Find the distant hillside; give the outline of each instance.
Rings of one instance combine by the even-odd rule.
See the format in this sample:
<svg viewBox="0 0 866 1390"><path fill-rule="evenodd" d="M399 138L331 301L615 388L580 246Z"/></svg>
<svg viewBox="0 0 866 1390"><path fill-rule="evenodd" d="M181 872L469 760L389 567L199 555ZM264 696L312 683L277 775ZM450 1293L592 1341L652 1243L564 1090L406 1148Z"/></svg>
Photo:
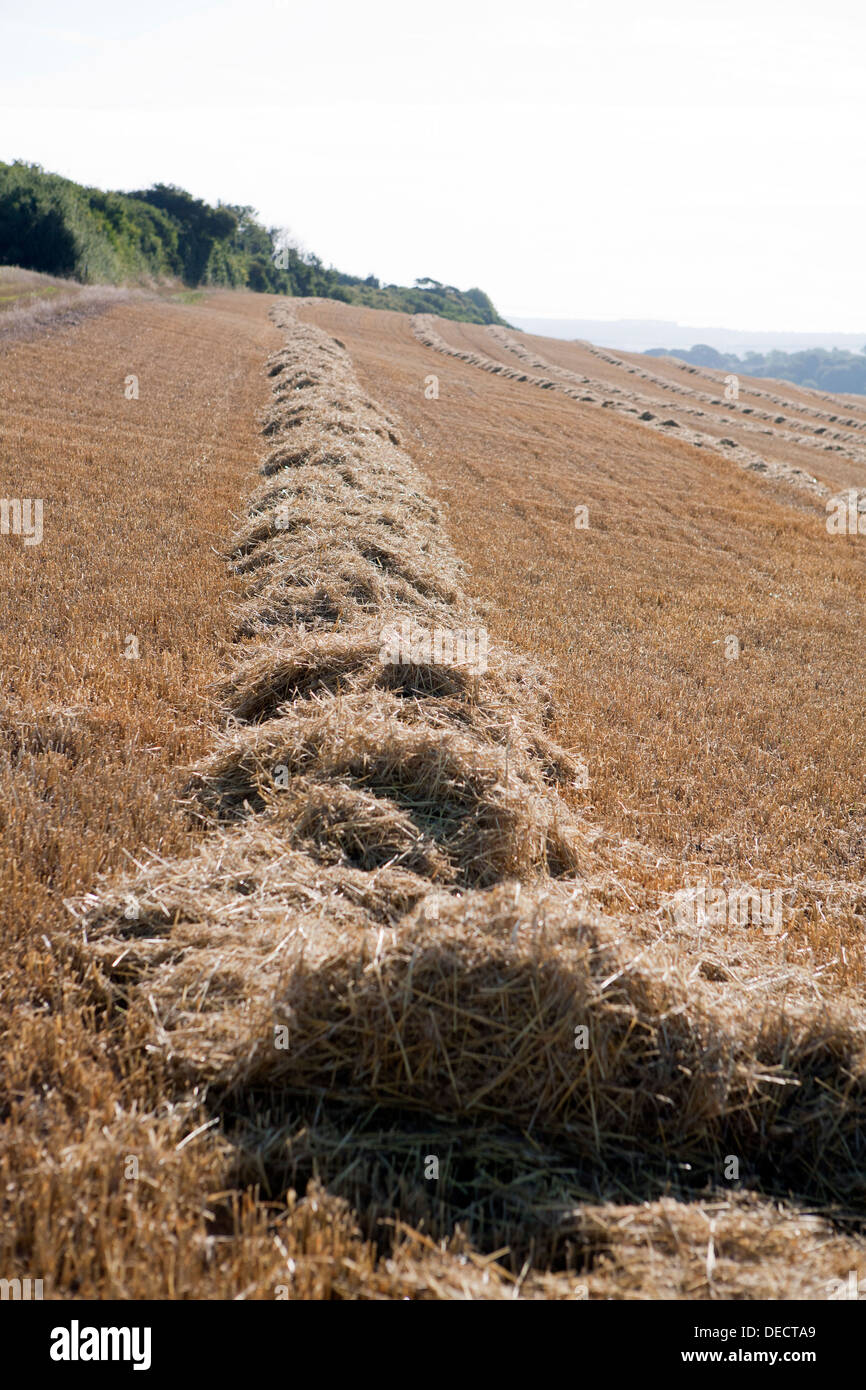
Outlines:
<svg viewBox="0 0 866 1390"><path fill-rule="evenodd" d="M866 327L859 333L835 331L749 330L707 325L687 325L665 320L621 319L529 318L509 314L511 323L527 333L559 339L588 341L608 348L637 353L663 348L681 354L696 344L709 344L721 353L734 353L742 356L748 352L767 353L776 350L785 353L796 353L813 348L840 349L857 353L866 341Z"/></svg>
<svg viewBox="0 0 866 1390"><path fill-rule="evenodd" d="M373 275L362 279L325 266L318 257L292 247L278 229L265 229L252 207L220 203L213 206L170 184L124 194L86 187L20 160L10 164L0 162L0 262L88 283L178 280L189 286L214 285L293 295L329 297L377 308L434 313L446 318L479 323L503 323L488 296L477 287L464 292L425 277L410 288L383 284Z"/></svg>
<svg viewBox="0 0 866 1390"><path fill-rule="evenodd" d="M722 353L707 344L698 344L689 349L649 349L645 355L657 357L674 357L694 365L739 373L747 376L781 379L806 387L834 393L866 394L866 346L860 354L838 349L813 348L793 353L774 350L766 353L748 352L742 357L729 353Z"/></svg>

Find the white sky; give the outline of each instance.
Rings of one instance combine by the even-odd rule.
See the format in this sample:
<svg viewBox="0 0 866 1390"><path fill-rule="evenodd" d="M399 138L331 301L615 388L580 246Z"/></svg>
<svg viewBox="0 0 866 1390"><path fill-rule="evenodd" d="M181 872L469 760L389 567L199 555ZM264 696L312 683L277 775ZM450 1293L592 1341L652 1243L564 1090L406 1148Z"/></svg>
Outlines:
<svg viewBox="0 0 866 1390"><path fill-rule="evenodd" d="M254 205L268 224L288 225L305 246L344 270L406 284L424 274L462 287L481 285L506 316L657 318L744 328L853 331L866 330L863 264L866 247L866 5L860 0L573 0L521 1L279 0L41 0L28 11L16 0L0 0L0 159L24 158L83 182L124 190L171 181L202 197Z"/></svg>

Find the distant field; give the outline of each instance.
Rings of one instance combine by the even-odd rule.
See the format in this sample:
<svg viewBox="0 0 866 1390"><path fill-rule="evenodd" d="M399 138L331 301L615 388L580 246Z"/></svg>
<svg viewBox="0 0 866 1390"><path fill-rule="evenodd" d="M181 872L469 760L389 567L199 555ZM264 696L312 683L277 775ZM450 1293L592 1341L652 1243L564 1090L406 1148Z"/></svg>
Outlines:
<svg viewBox="0 0 866 1390"><path fill-rule="evenodd" d="M69 283L35 272L21 269L16 267L0 266L0 303L7 304L12 302L53 295Z"/></svg>
<svg viewBox="0 0 866 1390"><path fill-rule="evenodd" d="M39 301L50 300L60 294L73 295L81 288L64 281L15 267L0 267L0 312L7 312L12 309L22 310Z"/></svg>
<svg viewBox="0 0 866 1390"><path fill-rule="evenodd" d="M0 267L0 343L32 337L48 330L67 328L103 311L111 305L123 303L131 298L131 291L110 286L84 286L72 280L65 280L13 267Z"/></svg>
<svg viewBox="0 0 866 1390"><path fill-rule="evenodd" d="M52 1298L816 1298L864 1263L866 783L864 779L866 535L827 533L825 503L842 488L866 489L866 410L779 383L742 381L734 403L713 374L503 330L436 320L437 351L408 316L323 300L200 293L101 301L79 322L26 320L0 340L0 492L44 502L41 543L0 535L7 579L0 602L0 1025L6 1065L0 1087L0 1247L4 1272L46 1279ZM385 633L401 623L489 635L490 667L383 656ZM688 918L683 890L734 894L745 886L781 903L778 924ZM44 277L0 273L0 295L51 300Z"/></svg>

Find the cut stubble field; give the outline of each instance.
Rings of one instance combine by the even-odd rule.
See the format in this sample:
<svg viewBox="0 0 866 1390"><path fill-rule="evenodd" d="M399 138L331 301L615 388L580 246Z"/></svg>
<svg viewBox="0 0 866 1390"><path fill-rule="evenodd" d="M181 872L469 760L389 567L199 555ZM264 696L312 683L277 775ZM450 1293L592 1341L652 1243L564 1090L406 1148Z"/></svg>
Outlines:
<svg viewBox="0 0 866 1390"><path fill-rule="evenodd" d="M219 293L191 305L140 296L77 324L0 340L0 425L6 494L45 499L42 545L3 535L0 878L4 1074L0 1092L0 1274L44 1277L53 1297L582 1297L817 1297L864 1263L863 1220L864 662L865 537L828 535L822 495L762 476L622 414L446 357L420 342L407 316L305 300L277 330L268 296ZM491 672L468 682L433 665L386 679L376 653L382 621L404 615L489 629ZM673 894L698 883L783 891L784 931L770 935L750 924L690 928L670 913ZM665 391L570 345L513 335L549 374L581 372L665 399ZM847 459L804 443L790 455L830 490L863 484L856 441ZM435 322L447 344L532 373L511 348L480 327ZM278 1057L266 1044L273 1019L287 1018L303 1045ZM833 404L792 389L785 427ZM418 1156L449 1152L432 1198ZM592 1021L589 1055L572 1046L577 1004ZM739 1153L745 1182L724 1183L721 1160ZM292 773L287 795L268 783L275 760ZM742 395L760 409L781 382ZM431 808L431 786L465 801Z"/></svg>
<svg viewBox="0 0 866 1390"><path fill-rule="evenodd" d="M593 407L490 375L422 348L403 316L366 315L331 304L304 310L348 342L362 378L411 429L417 454L445 506L449 534L471 568L473 588L488 603L491 634L535 655L554 673L558 739L587 762L590 784L575 802L617 842L635 840L650 850L622 874L658 896L698 881L786 884L789 946L838 982L862 986L866 791L863 755L866 708L866 637L861 619L866 595L865 537L828 535L824 507L792 487L764 482L715 456ZM504 359L485 329L439 322L439 332L452 345ZM570 345L546 341L546 357L568 362ZM439 376L439 399L426 399L424 382L431 372ZM588 528L575 527L576 507L588 508ZM740 656L730 660L727 638L736 637ZM862 469L851 464L850 485L858 486Z"/></svg>
<svg viewBox="0 0 866 1390"><path fill-rule="evenodd" d="M202 1278L206 1247L184 1239L192 1227L205 1235L206 1164L188 1185L171 1170L180 1118L156 1113L138 1048L119 1049L102 1019L102 1000L55 941L69 929L65 900L150 846L165 853L190 835L177 801L177 768L202 753L209 722L208 688L232 629L227 599L232 584L220 551L255 470L256 416L267 397L260 364L278 337L255 297L218 296L203 310L140 299L65 330L0 343L0 421L4 494L44 501L44 540L27 548L20 537L2 536L2 803L0 807L0 947L2 951L4 1271L35 1269L59 1295L169 1296L186 1282L189 1261ZM123 1185L122 1153L158 1154L159 1186ZM139 399L125 398L128 375L139 377Z"/></svg>

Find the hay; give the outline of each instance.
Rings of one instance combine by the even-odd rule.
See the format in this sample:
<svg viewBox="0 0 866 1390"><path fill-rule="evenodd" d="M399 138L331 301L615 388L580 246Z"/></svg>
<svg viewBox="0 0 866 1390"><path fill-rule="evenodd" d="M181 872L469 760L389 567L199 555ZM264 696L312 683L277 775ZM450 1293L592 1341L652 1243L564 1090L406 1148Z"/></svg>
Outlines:
<svg viewBox="0 0 866 1390"><path fill-rule="evenodd" d="M645 368L618 356L609 349L604 349L580 339L582 348L596 358L625 372L669 389L687 391L715 405L721 404L718 394L701 393L689 388L678 388L665 377L661 377ZM849 429L859 431L866 429L866 421L853 418L842 419L838 413L839 397L798 383L787 383L799 395L804 395L830 402L835 407L833 412L826 411L797 402L795 407L798 415L803 415L830 423L841 423ZM793 402L791 396L782 396L755 385L754 378L749 378L748 396L770 400L777 408L792 409ZM712 372L672 357L671 362L682 373L709 381L718 389L722 371ZM761 418L778 420L774 412L753 412Z"/></svg>
<svg viewBox="0 0 866 1390"><path fill-rule="evenodd" d="M576 400L625 414L656 431L677 427L679 438L697 448L706 448L734 460L741 468L758 472L769 478L786 482L809 493L816 499L829 496L829 489L804 470L781 461L769 460L735 440L722 440L706 430L680 427L677 420L657 418L658 401L560 368L526 349L519 341L497 329L496 341L520 358L553 374L542 377L523 372L481 354L451 347L436 329L434 315L416 314L412 320L414 334L425 346L491 373L547 390L554 390ZM811 440L808 436L775 430L777 434L801 444L813 444L820 448L835 447ZM681 414L704 417L708 412L686 405ZM866 451L849 448L849 457L866 463ZM635 367L634 372L656 381L663 380ZM693 393L682 387L673 387L677 393L692 397ZM744 425L740 427L762 433L758 427ZM715 417L717 423L731 423L724 417Z"/></svg>
<svg viewBox="0 0 866 1390"><path fill-rule="evenodd" d="M225 719L210 756L192 772L184 795L204 830L197 853L184 861L145 856L138 869L77 902L80 953L141 1036L177 1095L202 1099L235 1147L239 1180L302 1185L313 1179L352 1204L383 1257L366 1288L411 1287L414 1296L574 1296L569 1280L546 1271L584 1269L602 1296L662 1287L676 1297L803 1286L786 1268L795 1216L734 1196L696 1199L721 1185L724 1155L738 1155L745 1180L774 1193L862 1209L866 1074L859 1014L841 1001L832 1011L791 1003L789 975L763 1009L725 989L706 950L629 918L627 927L592 908L594 873L639 851L604 842L571 808L575 761L550 738L554 711L545 675L528 661L493 647L483 670L458 660L394 659L385 634L404 621L412 632L481 626L458 563L394 422L363 396L342 346L279 309L288 343L267 365L276 390L265 424L264 478L229 548L229 562L244 581L236 659L216 691ZM710 1218L723 1230L730 1261L708 1286L695 1281L694 1262ZM485 1283L453 1272L470 1247L512 1252ZM785 1230L764 1278L736 1246ZM646 1252L660 1221L672 1225L680 1225L661 1274ZM425 1152L442 1158L440 1184L433 1196L418 1165ZM828 1243L827 1224L816 1223L807 1240ZM628 1235L624 1203L642 1223Z"/></svg>
<svg viewBox="0 0 866 1390"><path fill-rule="evenodd" d="M731 415L738 415L737 428L748 434L766 435L768 431L754 420L773 424L773 436L798 445L826 451L843 452L847 458L859 463L866 463L866 451L855 433L837 429L829 432L824 424L813 426L796 419L797 430L778 428L786 420L774 410L767 410L737 401L722 401L718 396L676 383L587 343L581 343L583 349L606 363L660 388L665 395L672 393L685 399L677 408L679 413L726 427L731 423ZM614 398L604 402L647 423L655 421L655 429L678 423L670 420L658 421L654 412L659 410L659 399L604 382L600 382L552 363L531 350L519 339L497 325L489 325L487 331L502 347L522 361L551 373L559 381L573 382ZM766 463L773 476L785 476L818 495L827 496L817 481L800 469L792 467L783 473L773 473L782 465ZM690 434L690 442L711 446L713 436L702 431ZM828 413L804 407L802 413L822 420L831 418ZM754 455L749 463L743 454L741 466L756 468L760 456ZM725 408L725 415L694 405L698 400L705 406ZM598 397L581 394L580 399L598 403ZM852 422L857 429L866 428L866 422ZM770 395L759 391L753 392L750 386L749 395ZM742 447L733 442L724 447ZM802 432L811 428L813 436Z"/></svg>

